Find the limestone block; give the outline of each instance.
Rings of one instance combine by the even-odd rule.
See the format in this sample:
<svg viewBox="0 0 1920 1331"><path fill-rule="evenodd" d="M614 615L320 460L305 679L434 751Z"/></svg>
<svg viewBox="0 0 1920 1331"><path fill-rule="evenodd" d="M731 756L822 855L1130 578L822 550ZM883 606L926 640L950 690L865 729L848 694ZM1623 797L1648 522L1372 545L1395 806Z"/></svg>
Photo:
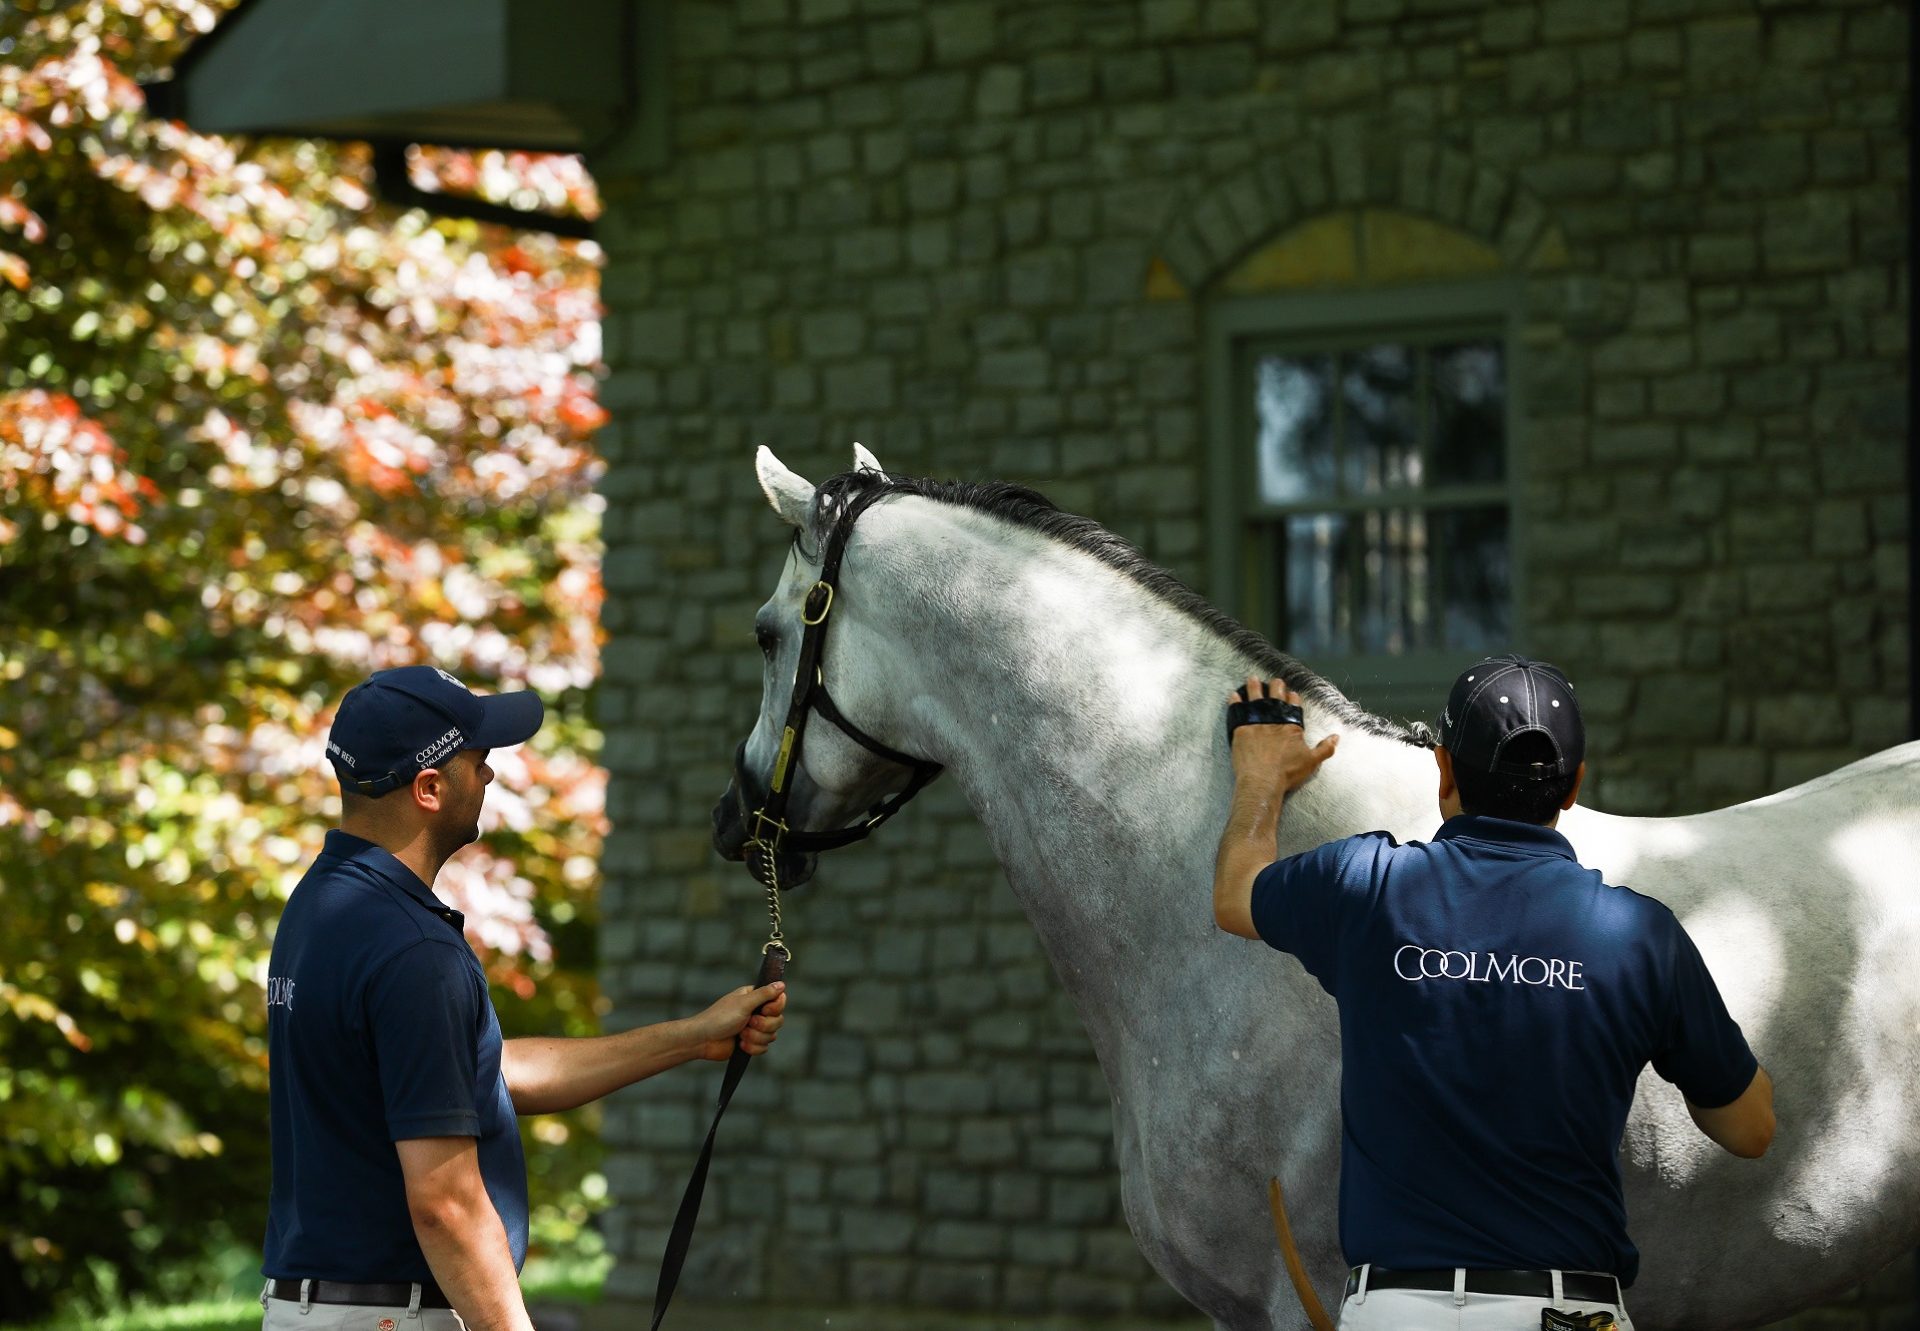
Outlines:
<svg viewBox="0 0 1920 1331"><path fill-rule="evenodd" d="M964 1164L978 1166L1014 1164L1019 1157L1019 1142L1013 1123L1005 1119L975 1119L960 1120L955 1143L955 1158Z"/></svg>
<svg viewBox="0 0 1920 1331"><path fill-rule="evenodd" d="M1755 237L1744 233L1714 235L1694 235L1687 240L1688 267L1695 277L1707 279L1745 276L1758 271L1759 247Z"/></svg>
<svg viewBox="0 0 1920 1331"><path fill-rule="evenodd" d="M1110 1181L1056 1177L1047 1181L1047 1216L1054 1224L1087 1225L1106 1222L1112 1218L1115 1210L1115 1185Z"/></svg>
<svg viewBox="0 0 1920 1331"><path fill-rule="evenodd" d="M1577 90L1577 77L1572 54L1564 47L1545 47L1522 51L1510 58L1507 68L1508 100L1514 108L1536 110L1571 102Z"/></svg>
<svg viewBox="0 0 1920 1331"><path fill-rule="evenodd" d="M929 1168L926 1173L919 1201L919 1209L928 1216L946 1218L975 1219L983 1215L985 1204L985 1176L977 1171L948 1168Z"/></svg>
<svg viewBox="0 0 1920 1331"><path fill-rule="evenodd" d="M1295 3L1267 5L1263 7L1265 20L1261 35L1263 48L1272 54L1294 54L1323 47L1333 43L1339 32L1339 14L1334 0L1299 0Z"/></svg>
<svg viewBox="0 0 1920 1331"><path fill-rule="evenodd" d="M1626 424L1598 424L1591 433L1590 455L1596 463L1605 464L1670 458L1677 452L1675 427L1665 422L1641 422Z"/></svg>
<svg viewBox="0 0 1920 1331"><path fill-rule="evenodd" d="M1572 581L1568 608L1581 614L1594 616L1630 613L1662 614L1671 610L1678 600L1678 587L1670 576L1610 572L1576 576Z"/></svg>
<svg viewBox="0 0 1920 1331"><path fill-rule="evenodd" d="M1763 67L1760 20L1754 16L1744 15L1736 17L1718 17L1691 22L1686 27L1686 71L1690 85L1703 88L1740 87L1751 82L1755 70Z"/></svg>
<svg viewBox="0 0 1920 1331"><path fill-rule="evenodd" d="M1627 41L1627 59L1630 67L1640 71L1665 74L1680 69L1683 61L1681 33L1673 28L1643 28L1630 32Z"/></svg>
<svg viewBox="0 0 1920 1331"><path fill-rule="evenodd" d="M908 1258L856 1258L847 1264L846 1290L850 1300L859 1306L890 1306L905 1302L916 1262Z"/></svg>
<svg viewBox="0 0 1920 1331"><path fill-rule="evenodd" d="M1086 101L1092 95L1094 83L1094 68L1092 56L1085 51L1066 51L1037 56L1029 67L1030 100L1035 108L1054 108L1075 105Z"/></svg>
<svg viewBox="0 0 1920 1331"><path fill-rule="evenodd" d="M1835 58L1840 52L1844 16L1839 13L1802 13L1781 13L1770 25L1769 54L1772 64L1788 66L1808 66L1824 64Z"/></svg>
<svg viewBox="0 0 1920 1331"><path fill-rule="evenodd" d="M925 22L918 16L870 21L865 30L865 45L869 68L877 75L894 77L915 72L923 66L927 56L928 39Z"/></svg>
<svg viewBox="0 0 1920 1331"><path fill-rule="evenodd" d="M1848 16L1846 37L1848 53L1852 55L1885 58L1889 53L1907 50L1911 17L1905 6L1888 5L1858 11Z"/></svg>
<svg viewBox="0 0 1920 1331"><path fill-rule="evenodd" d="M1110 104L1156 98L1164 91L1167 76L1165 54L1158 49L1148 49L1118 52L1102 56L1099 65L1100 92L1103 101Z"/></svg>
<svg viewBox="0 0 1920 1331"><path fill-rule="evenodd" d="M1796 273L1830 270L1845 267L1853 255L1853 210L1847 195L1832 191L1807 193L1791 199L1777 199L1768 204L1762 234L1762 246L1768 273Z"/></svg>
<svg viewBox="0 0 1920 1331"><path fill-rule="evenodd" d="M1020 66L1000 64L989 66L982 70L977 80L974 103L975 114L982 119L991 119L1018 116L1024 108L1026 92L1026 73Z"/></svg>
<svg viewBox="0 0 1920 1331"><path fill-rule="evenodd" d="M842 1251L855 1256L897 1256L910 1251L920 1222L912 1210L885 1208L849 1207L840 1212L837 1238Z"/></svg>
<svg viewBox="0 0 1920 1331"><path fill-rule="evenodd" d="M1636 674L1646 671L1675 668L1681 664L1683 647L1681 625L1669 622L1639 623L1605 623L1599 628L1603 656L1610 668Z"/></svg>
<svg viewBox="0 0 1920 1331"><path fill-rule="evenodd" d="M932 1261L922 1260L917 1262L911 1278L910 1298L917 1305L942 1308L969 1309L992 1307L998 1282L998 1270L991 1262Z"/></svg>
<svg viewBox="0 0 1920 1331"><path fill-rule="evenodd" d="M1893 697L1851 699L1848 704L1851 728L1850 741L1863 750L1875 751L1903 742L1908 736L1909 704L1904 700Z"/></svg>
<svg viewBox="0 0 1920 1331"><path fill-rule="evenodd" d="M1850 747L1830 746L1823 748L1781 753L1774 756L1771 789L1783 789L1821 777L1849 763L1860 755ZM1825 1321L1812 1320L1820 1314L1807 1314L1802 1317L1809 1327L1842 1325L1839 1313L1830 1311L1824 1314ZM1861 1325L1857 1318L1843 1323L1849 1327Z"/></svg>
<svg viewBox="0 0 1920 1331"><path fill-rule="evenodd" d="M924 1226L915 1243L915 1251L927 1256L974 1261L988 1261L1004 1257L1007 1253L1007 1233L1003 1226L958 1220L943 1219Z"/></svg>

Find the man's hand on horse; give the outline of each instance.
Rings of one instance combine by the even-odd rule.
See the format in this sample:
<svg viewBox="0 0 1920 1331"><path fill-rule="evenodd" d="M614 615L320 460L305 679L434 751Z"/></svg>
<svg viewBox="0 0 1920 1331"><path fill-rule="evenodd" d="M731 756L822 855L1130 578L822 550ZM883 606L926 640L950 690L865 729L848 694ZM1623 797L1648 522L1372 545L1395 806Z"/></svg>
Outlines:
<svg viewBox="0 0 1920 1331"><path fill-rule="evenodd" d="M1250 721L1239 725L1231 734L1231 752L1236 781L1252 777L1279 780L1286 794L1300 788L1336 750L1340 736L1331 733L1311 747L1305 742L1303 721ZM1299 709L1303 701L1280 677L1263 682L1250 674L1244 686L1227 694L1228 705L1267 699Z"/></svg>
<svg viewBox="0 0 1920 1331"><path fill-rule="evenodd" d="M744 986L729 993L692 1019L699 1042L699 1057L714 1061L724 1061L730 1058L736 1045L750 1055L761 1055L770 1047L783 1023L787 998L784 982L776 982L763 987Z"/></svg>

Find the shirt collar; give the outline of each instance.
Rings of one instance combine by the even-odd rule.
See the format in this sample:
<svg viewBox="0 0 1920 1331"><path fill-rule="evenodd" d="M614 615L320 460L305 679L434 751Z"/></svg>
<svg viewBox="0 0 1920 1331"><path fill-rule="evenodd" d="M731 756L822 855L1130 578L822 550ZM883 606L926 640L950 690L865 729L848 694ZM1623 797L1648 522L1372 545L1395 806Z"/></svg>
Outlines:
<svg viewBox="0 0 1920 1331"><path fill-rule="evenodd" d="M418 875L390 852L375 843L337 829L327 831L322 854L352 860L373 872L393 886L411 895L423 906L458 930L464 931L464 914L441 901Z"/></svg>
<svg viewBox="0 0 1920 1331"><path fill-rule="evenodd" d="M1435 836L1435 840L1465 839L1493 845L1527 854L1556 856L1570 860L1578 860L1569 841L1555 829L1544 826L1480 815L1462 814L1446 820Z"/></svg>

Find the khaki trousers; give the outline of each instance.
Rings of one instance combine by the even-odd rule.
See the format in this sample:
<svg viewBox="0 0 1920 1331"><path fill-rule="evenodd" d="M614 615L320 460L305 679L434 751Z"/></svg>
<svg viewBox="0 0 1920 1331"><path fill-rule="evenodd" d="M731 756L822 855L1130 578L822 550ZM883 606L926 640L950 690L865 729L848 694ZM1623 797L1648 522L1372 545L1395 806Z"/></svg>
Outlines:
<svg viewBox="0 0 1920 1331"><path fill-rule="evenodd" d="M1343 1302L1338 1319L1338 1331L1540 1331L1542 1309L1550 1306L1587 1312L1612 1311L1620 1331L1634 1331L1624 1308L1616 1304L1563 1301L1557 1305L1538 1297L1398 1289L1368 1290L1364 1284Z"/></svg>

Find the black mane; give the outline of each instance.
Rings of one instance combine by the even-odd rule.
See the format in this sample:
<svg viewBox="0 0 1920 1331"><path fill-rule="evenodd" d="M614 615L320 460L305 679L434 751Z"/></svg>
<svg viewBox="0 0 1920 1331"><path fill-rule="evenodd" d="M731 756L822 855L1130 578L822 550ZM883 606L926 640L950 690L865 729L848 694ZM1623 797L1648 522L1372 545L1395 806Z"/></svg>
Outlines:
<svg viewBox="0 0 1920 1331"><path fill-rule="evenodd" d="M820 511L847 512L849 500L877 490L881 496L903 494L968 508L1038 533L1084 553L1121 572L1168 605L1196 621L1236 651L1252 659L1262 677L1282 677L1291 688L1338 718L1342 724L1419 747L1432 747L1432 734L1426 725L1402 725L1364 710L1308 667L1216 608L1185 584L1090 518L1064 512L1038 491L1015 483L944 480L860 471L843 473L821 482L816 491Z"/></svg>

